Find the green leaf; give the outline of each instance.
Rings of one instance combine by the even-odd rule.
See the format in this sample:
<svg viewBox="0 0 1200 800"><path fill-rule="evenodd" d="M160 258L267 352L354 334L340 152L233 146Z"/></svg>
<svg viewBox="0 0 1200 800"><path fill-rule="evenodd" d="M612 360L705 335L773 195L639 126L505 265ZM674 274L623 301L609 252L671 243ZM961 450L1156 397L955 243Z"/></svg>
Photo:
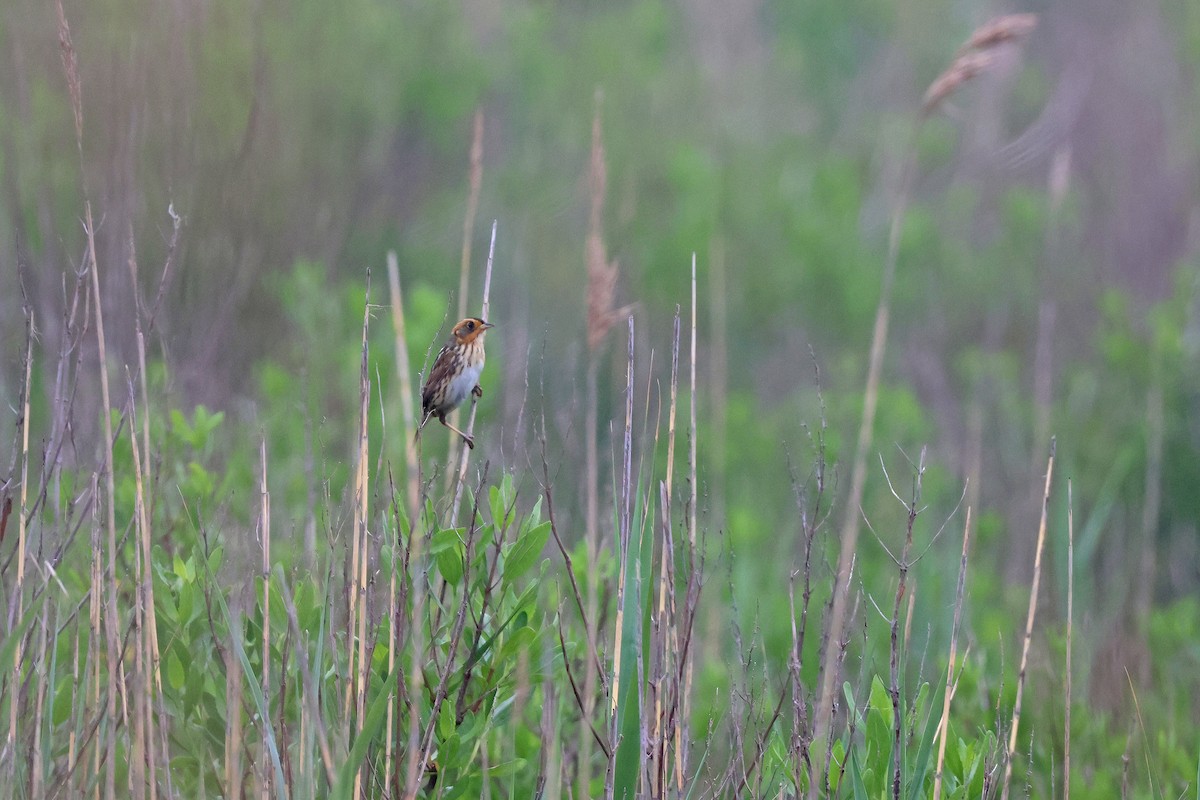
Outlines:
<svg viewBox="0 0 1200 800"><path fill-rule="evenodd" d="M389 675L384 677L382 684L383 688L371 702L362 730L356 738L339 773L338 780L330 797L348 800L352 799L354 775L366 757L369 747L379 734L384 722L392 694L394 684Z"/></svg>
<svg viewBox="0 0 1200 800"><path fill-rule="evenodd" d="M460 552L455 549L450 549L437 553L436 558L439 572L448 584L455 585L462 579L464 572L463 560Z"/></svg>
<svg viewBox="0 0 1200 800"><path fill-rule="evenodd" d="M516 758L509 761L498 764L489 769L489 775L494 778L503 777L515 774L519 772L525 768L527 764L526 760L521 758Z"/></svg>
<svg viewBox="0 0 1200 800"><path fill-rule="evenodd" d="M538 560L548 540L550 533L550 525L548 521L534 527L519 538L511 547L505 559L503 570L503 577L506 582L511 583L531 568Z"/></svg>
<svg viewBox="0 0 1200 800"><path fill-rule="evenodd" d="M166 670L168 683L173 690L178 690L184 685L186 678L184 669L182 663L179 658L174 649L168 651L166 659Z"/></svg>
<svg viewBox="0 0 1200 800"><path fill-rule="evenodd" d="M511 475L506 474L498 487L494 485L489 489L489 507L492 514L493 523L498 531L502 531L512 524L515 517L515 494Z"/></svg>
<svg viewBox="0 0 1200 800"><path fill-rule="evenodd" d="M454 733L456 725L453 705L450 703L443 702L440 711L437 723L437 733L440 740L445 741Z"/></svg>
<svg viewBox="0 0 1200 800"><path fill-rule="evenodd" d="M526 626L515 629L505 643L501 651L499 659L501 663L506 662L522 651L528 649L530 644L536 639L537 635L533 628Z"/></svg>
<svg viewBox="0 0 1200 800"><path fill-rule="evenodd" d="M935 738L940 721L940 710L935 702L930 704L928 716L916 759L911 766L911 775L908 796L911 800L918 800L922 795L923 784L929 765ZM921 688L923 693L928 684Z"/></svg>
<svg viewBox="0 0 1200 800"><path fill-rule="evenodd" d="M431 542L431 552L435 557L440 574L450 585L455 585L462 579L464 572L463 555L462 528L455 528L441 530L435 533Z"/></svg>
<svg viewBox="0 0 1200 800"><path fill-rule="evenodd" d="M864 779L864 777L858 764L857 751L851 750L849 770L854 793L855 800L868 800L868 796Z"/></svg>

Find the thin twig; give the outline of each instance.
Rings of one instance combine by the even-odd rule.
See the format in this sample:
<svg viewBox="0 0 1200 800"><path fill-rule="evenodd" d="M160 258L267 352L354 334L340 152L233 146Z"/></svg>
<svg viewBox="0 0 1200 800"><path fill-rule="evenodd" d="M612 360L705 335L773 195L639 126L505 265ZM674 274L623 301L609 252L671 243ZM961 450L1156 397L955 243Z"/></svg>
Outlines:
<svg viewBox="0 0 1200 800"><path fill-rule="evenodd" d="M1018 735L1021 707L1033 627L1037 608L1042 556L1047 525L1048 509L1056 445L1052 437L1044 488L1041 518L1039 525L1029 606L1017 681L1016 693L1008 744L1005 771L1001 793L1001 800L1007 800L1010 785L1012 766L1012 755L1015 751Z"/></svg>

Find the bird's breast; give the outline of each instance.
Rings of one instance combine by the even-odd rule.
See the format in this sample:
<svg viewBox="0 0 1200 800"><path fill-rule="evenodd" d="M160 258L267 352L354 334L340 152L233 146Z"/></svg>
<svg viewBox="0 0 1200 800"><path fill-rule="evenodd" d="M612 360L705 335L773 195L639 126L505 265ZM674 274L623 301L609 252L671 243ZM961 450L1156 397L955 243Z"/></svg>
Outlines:
<svg viewBox="0 0 1200 800"><path fill-rule="evenodd" d="M447 393L448 406L457 406L463 402L478 383L483 365L482 359L475 360L471 358L463 367L450 381Z"/></svg>

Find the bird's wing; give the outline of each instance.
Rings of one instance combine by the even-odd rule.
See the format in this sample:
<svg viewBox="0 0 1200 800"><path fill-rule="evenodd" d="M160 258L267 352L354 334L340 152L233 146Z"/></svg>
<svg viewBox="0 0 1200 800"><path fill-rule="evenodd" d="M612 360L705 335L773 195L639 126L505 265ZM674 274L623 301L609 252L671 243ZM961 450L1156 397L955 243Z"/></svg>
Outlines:
<svg viewBox="0 0 1200 800"><path fill-rule="evenodd" d="M434 396L438 388L444 386L451 378L455 368L455 359L450 344L442 347L431 369L428 377L422 389L422 406L425 411L429 411L434 400Z"/></svg>

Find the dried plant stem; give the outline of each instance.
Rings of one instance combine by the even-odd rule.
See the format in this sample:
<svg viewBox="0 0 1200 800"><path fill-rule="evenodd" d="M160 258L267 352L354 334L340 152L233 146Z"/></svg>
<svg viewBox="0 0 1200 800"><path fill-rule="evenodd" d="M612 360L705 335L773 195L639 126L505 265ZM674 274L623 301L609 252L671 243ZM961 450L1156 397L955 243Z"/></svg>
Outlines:
<svg viewBox="0 0 1200 800"><path fill-rule="evenodd" d="M898 257L900 239L910 191L910 185L916 170L916 135L919 129L919 122L902 161L900 183L891 219L887 253L881 283L881 291L874 324L862 414L851 474L851 482L840 534L841 545L830 613L828 617L827 640L834 643L841 640L845 624L850 575L860 528L859 522L865 487L867 458L872 445L874 420L876 412L883 360L888 336L891 297ZM836 648L826 648L822 666L822 685L816 717L818 729L829 722L838 676L835 666Z"/></svg>
<svg viewBox="0 0 1200 800"><path fill-rule="evenodd" d="M259 528L262 559L262 636L261 649L262 653L261 680L262 695L269 711L270 705L270 675L271 671L270 644L270 497L267 480L267 457L265 436L260 441L260 524ZM268 719L263 719L264 732L260 755L262 770L260 786L262 800L269 800L271 779L270 756L266 743L267 739L266 726L270 724Z"/></svg>
<svg viewBox="0 0 1200 800"><path fill-rule="evenodd" d="M1068 520L1068 563L1067 608L1064 678L1064 746L1063 769L1063 799L1070 800L1070 765L1072 681L1073 594L1074 578L1073 490L1072 481L1068 478L1068 498L1067 502Z"/></svg>
<svg viewBox="0 0 1200 800"><path fill-rule="evenodd" d="M99 368L105 439L107 450L104 460L106 525L108 558L106 623L108 663L108 720L106 746L105 796L110 799L115 798L116 742L116 703L119 692L118 681L121 671L119 660L120 638L117 595L117 552L115 510L115 482L112 465L113 433L109 384L107 370L107 354L91 207L89 201L85 201L85 213L89 268L91 276L99 357Z"/></svg>
<svg viewBox="0 0 1200 800"><path fill-rule="evenodd" d="M699 589L699 576L696 565L696 556L700 553L697 536L698 498L698 466L697 445L698 441L697 392L697 297L696 254L692 253L691 270L691 307L689 361L689 472L690 498L687 512L688 540L692 572L689 576L688 597L688 624L690 645L690 631L694 618ZM688 646L682 672L679 713L681 721L690 719L690 701L693 676L694 660L691 656L692 650ZM689 745L686 725L681 725L681 739L677 754L680 762L677 766L677 776L681 776L686 770L686 757Z"/></svg>
<svg viewBox="0 0 1200 800"><path fill-rule="evenodd" d="M370 386L369 365L370 273L368 268L361 350L360 375L360 407L355 488L353 554L351 576L354 586L351 592L351 611L349 621L353 634L350 640L354 642L352 663L355 703L354 739L361 735L365 721L366 681L369 668L366 652L366 616L367 571L369 536L369 475L369 418ZM355 774L353 797L361 795L363 772L361 764Z"/></svg>
<svg viewBox="0 0 1200 800"><path fill-rule="evenodd" d="M415 429L415 400L407 342L403 298L396 253L390 250L387 255L387 264L395 341L395 352L397 372L400 385L401 413L404 427L402 432L405 446L407 513L411 524L415 523L419 502L419 472L416 443L413 436Z"/></svg>
<svg viewBox="0 0 1200 800"><path fill-rule="evenodd" d="M671 657L680 658L678 620L675 601L676 586L672 566L674 556L672 530L672 501L678 397L678 375L681 329L681 313L677 305L673 324L671 372L668 420L668 443L666 477L662 484L662 513L663 535L662 541L659 609L660 617L668 613L668 634L664 639L662 670L664 674L678 674L677 664L671 664ZM682 791L683 787L682 716L682 687L676 679L674 690L674 707L672 711L674 741L673 770L677 791ZM666 794L667 787L665 779L659 786L660 797ZM665 762L667 743L664 738L660 760ZM664 737L671 736L671 731L663 731ZM665 774L666 766L664 762L661 767ZM662 717L659 709L655 718Z"/></svg>
<svg viewBox="0 0 1200 800"><path fill-rule="evenodd" d="M144 472L135 419L129 430L135 477L135 523L139 546L135 556L135 575L138 586L135 607L138 635L135 653L141 686L136 698L135 747L141 750L130 763L132 788L136 796L144 797L148 783L152 800L156 797L154 734L154 718L153 713L156 683L158 679L152 572L152 554L149 516L147 512ZM144 772L148 766L150 771L148 779ZM144 411L143 418L149 413Z"/></svg>
<svg viewBox="0 0 1200 800"><path fill-rule="evenodd" d="M107 368L107 353L95 242L95 227L87 187L86 172L83 168L83 110L77 58L68 24L61 0L55 0L61 57L67 82L75 125L77 152L79 157L84 200L84 227L87 244L86 268L90 274L93 305L95 314L105 451L102 468L105 479L105 500L108 563L104 617L106 638L107 678L107 721L103 758L97 757L105 763L103 787L104 798L115 799L116 745L118 683L123 671L119 658L119 627L117 595L115 500L115 483L112 468L113 438L110 395ZM100 584L94 583L93 590L100 591ZM97 782L97 795L101 785Z"/></svg>
<svg viewBox="0 0 1200 800"><path fill-rule="evenodd" d="M942 712L938 732L939 745L934 784L933 800L940 800L943 787L943 769L946 747L950 709L955 687L955 673L957 661L957 642L963 610L968 559L972 509L968 505L964 525L962 549L951 635L947 673Z"/></svg>
<svg viewBox="0 0 1200 800"><path fill-rule="evenodd" d="M26 347L22 388L21 446L21 488L18 514L16 578L13 591L15 599L15 614L11 618L9 636L19 623L24 613L24 587L26 556L29 442L32 351L34 317L32 309L26 305ZM8 753L12 767L11 775L15 775L17 761L15 751L17 743L19 692L15 689L21 685L22 642L19 638L13 653L12 675L10 685L13 689L10 704L10 716L7 740L4 750Z"/></svg>
<svg viewBox="0 0 1200 800"><path fill-rule="evenodd" d="M409 521L410 535L416 529L419 512L419 468L416 444L413 434L415 430L415 402L411 377L402 295L397 258L394 250L387 253L387 264L395 341L396 366L400 387L400 397L403 426L401 439L405 444L405 482L407 491L405 513ZM395 674L397 630L399 624L397 586L399 549L402 533L397 523L392 571L389 577L388 626L388 674ZM385 733L385 752L384 775L391 776L394 742L395 704L388 706Z"/></svg>
<svg viewBox="0 0 1200 800"><path fill-rule="evenodd" d="M892 758L893 764L892 794L895 800L900 800L902 786L903 754L902 743L904 723L900 693L900 645L898 639L901 605L907 590L907 578L911 566L910 557L912 548L914 524L920 511L921 488L926 465L926 449L922 448L915 475L911 500L907 505L907 522L904 543L897 563L899 577L891 621L890 637L891 697L893 711L894 733Z"/></svg>
<svg viewBox="0 0 1200 800"><path fill-rule="evenodd" d="M688 522L689 543L694 551L697 541L697 514L698 494L697 471L697 376L696 372L697 358L697 300L696 255L693 252L691 268L691 327L689 360L690 366L689 379L690 383L689 476L691 495Z"/></svg>
<svg viewBox="0 0 1200 800"><path fill-rule="evenodd" d="M474 117L472 142L469 154L469 186L463 226L460 265L460 277L457 301L457 319L464 319L467 315L469 291L473 233L481 190L484 123L484 116L481 109L477 109ZM459 437L449 437L449 446L447 463L455 464L462 443ZM449 416L449 424L457 428L461 409L455 408ZM447 473L447 480L453 480L453 473ZM486 322L488 318L485 310L482 317Z"/></svg>
<svg viewBox="0 0 1200 800"><path fill-rule="evenodd" d="M594 352L589 359L586 382L587 403L585 425L585 475L586 489L585 530L584 534L587 572L586 607L584 622L589 643L597 643L599 636L599 570L598 566L599 546L598 511L598 389L597 382L598 362ZM594 659L588 659L584 666L582 714L590 721L595 710L597 680L599 675ZM589 791L592 744L590 737L581 735L579 743L580 757L576 795L582 797L587 796Z"/></svg>
<svg viewBox="0 0 1200 800"><path fill-rule="evenodd" d="M494 220L491 233L489 249L485 272L483 294L481 306L482 318L487 321L490 307L490 291L498 222ZM451 513L451 527L455 526L462 499L471 448L462 449L457 470L456 488ZM473 433L473 428L477 410L477 404L473 395L471 409L465 430L469 438Z"/></svg>
<svg viewBox="0 0 1200 800"><path fill-rule="evenodd" d="M1017 681L1016 693L1009 737L1001 800L1007 800L1010 785L1012 766L1012 755L1016 750L1022 700L1034 621L1036 616L1041 567L1041 562L1047 525L1048 509L1056 445L1052 437L1044 488L1041 516L1038 533L1029 605Z"/></svg>
<svg viewBox="0 0 1200 800"><path fill-rule="evenodd" d="M152 673L153 683L147 685L147 717L149 752L148 759L150 800L156 800L158 783L154 753L154 726L153 706L157 702L160 719L167 719L160 666L161 661L153 577L151 570L152 558L152 544L153 492L147 494L144 487L151 477L148 466L144 467L138 455L134 436L135 475L137 482L139 524L142 558L146 571L143 590L146 618L145 639L146 657ZM138 380L143 411L141 419L142 452L148 460L152 452L150 442L150 409L147 380L145 336L141 318L144 310L138 296L138 272L131 224L128 230L129 264L135 311L134 320L138 359ZM152 328L159 301L162 297L178 238L180 218L169 207L169 212L173 220L173 231L154 309L151 310L147 326ZM158 729L161 737L163 768L166 776L168 793L172 793L172 785L166 725ZM131 425L131 433L137 429L136 422Z"/></svg>

